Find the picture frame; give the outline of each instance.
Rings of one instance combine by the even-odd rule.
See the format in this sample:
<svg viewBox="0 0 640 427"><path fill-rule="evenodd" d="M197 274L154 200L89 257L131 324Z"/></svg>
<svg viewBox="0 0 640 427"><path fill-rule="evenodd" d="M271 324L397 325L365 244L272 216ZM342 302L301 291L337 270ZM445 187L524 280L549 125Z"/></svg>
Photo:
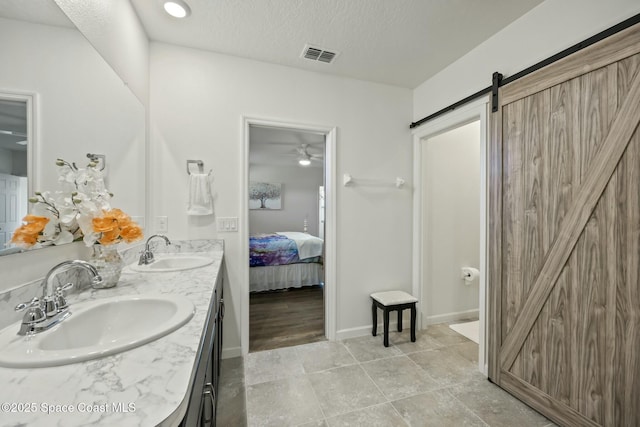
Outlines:
<svg viewBox="0 0 640 427"><path fill-rule="evenodd" d="M250 182L249 187L249 210L278 210L282 209L282 183L253 182Z"/></svg>

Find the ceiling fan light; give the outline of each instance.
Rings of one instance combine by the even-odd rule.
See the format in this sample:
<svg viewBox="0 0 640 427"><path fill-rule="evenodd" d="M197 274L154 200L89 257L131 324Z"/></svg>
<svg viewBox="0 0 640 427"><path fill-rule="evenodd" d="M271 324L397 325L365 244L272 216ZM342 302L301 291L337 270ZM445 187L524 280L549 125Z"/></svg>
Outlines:
<svg viewBox="0 0 640 427"><path fill-rule="evenodd" d="M184 18L190 15L191 10L187 3L182 0L170 0L164 2L164 8L167 13L172 16L178 18Z"/></svg>
<svg viewBox="0 0 640 427"><path fill-rule="evenodd" d="M312 163L311 162L310 158L306 157L301 157L298 161L299 165L304 166L308 166Z"/></svg>

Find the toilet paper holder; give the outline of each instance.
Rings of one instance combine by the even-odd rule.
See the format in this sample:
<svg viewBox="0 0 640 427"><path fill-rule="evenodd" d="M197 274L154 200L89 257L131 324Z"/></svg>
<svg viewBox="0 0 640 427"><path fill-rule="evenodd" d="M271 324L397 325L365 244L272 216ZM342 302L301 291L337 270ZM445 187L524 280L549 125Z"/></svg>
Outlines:
<svg viewBox="0 0 640 427"><path fill-rule="evenodd" d="M461 270L461 277L465 282L466 285L470 285L475 279L479 278L480 273L478 269L471 267L462 267Z"/></svg>

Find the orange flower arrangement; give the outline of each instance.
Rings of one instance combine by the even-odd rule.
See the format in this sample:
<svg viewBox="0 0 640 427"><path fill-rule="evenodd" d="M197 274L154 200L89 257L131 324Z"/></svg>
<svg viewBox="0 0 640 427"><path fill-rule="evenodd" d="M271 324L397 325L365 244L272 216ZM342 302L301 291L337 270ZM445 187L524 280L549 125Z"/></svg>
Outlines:
<svg viewBox="0 0 640 427"><path fill-rule="evenodd" d="M37 192L28 201L33 204L30 215L25 216L23 225L14 232L11 243L22 248L39 247L50 245L59 245L82 240L89 248L95 244L110 245L123 241L129 243L142 238L143 234L142 230L129 216L119 209L111 208L109 201L113 195L105 188L103 173L93 160L84 168L77 167L75 163L70 163L62 159L57 159L58 173L58 183L62 186L62 190Z"/></svg>
<svg viewBox="0 0 640 427"><path fill-rule="evenodd" d="M32 246L37 243L39 235L40 237L44 229L49 221L49 219L45 217L33 215L28 215L23 218L24 224L14 231L11 242L21 247L27 248Z"/></svg>
<svg viewBox="0 0 640 427"><path fill-rule="evenodd" d="M108 245L116 243L123 240L128 243L141 239L143 236L142 230L129 216L119 209L115 208L108 211L104 211L103 217L97 217L92 220L93 231L101 234L97 241L101 244Z"/></svg>

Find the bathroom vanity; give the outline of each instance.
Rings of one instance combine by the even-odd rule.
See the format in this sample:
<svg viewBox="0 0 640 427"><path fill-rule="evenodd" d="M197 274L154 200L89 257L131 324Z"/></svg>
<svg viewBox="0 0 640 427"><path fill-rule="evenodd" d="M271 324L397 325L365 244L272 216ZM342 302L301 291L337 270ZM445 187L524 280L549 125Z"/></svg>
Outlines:
<svg viewBox="0 0 640 427"><path fill-rule="evenodd" d="M187 411L180 426L185 427L197 426L206 427L216 426L217 405L219 388L219 381L221 365L222 335L222 326L225 309L223 295L223 274L218 274L207 316L207 321L203 331L202 338L199 345L191 381L191 391Z"/></svg>
<svg viewBox="0 0 640 427"><path fill-rule="evenodd" d="M102 426L214 426L222 341L222 323L224 315L223 284L223 241L202 240L178 243L165 249L172 252L192 253L212 259L211 263L205 266L178 271L140 272L126 266L117 286L111 289L87 290L68 296L72 319L74 308L100 299L181 295L193 304L193 317L184 325L162 337L137 347L108 356L80 362L48 367L20 368L0 367L0 426L27 425ZM125 251L125 265L133 264L139 250ZM145 313L141 311L140 316L142 322ZM16 335L16 339L30 339Z"/></svg>

